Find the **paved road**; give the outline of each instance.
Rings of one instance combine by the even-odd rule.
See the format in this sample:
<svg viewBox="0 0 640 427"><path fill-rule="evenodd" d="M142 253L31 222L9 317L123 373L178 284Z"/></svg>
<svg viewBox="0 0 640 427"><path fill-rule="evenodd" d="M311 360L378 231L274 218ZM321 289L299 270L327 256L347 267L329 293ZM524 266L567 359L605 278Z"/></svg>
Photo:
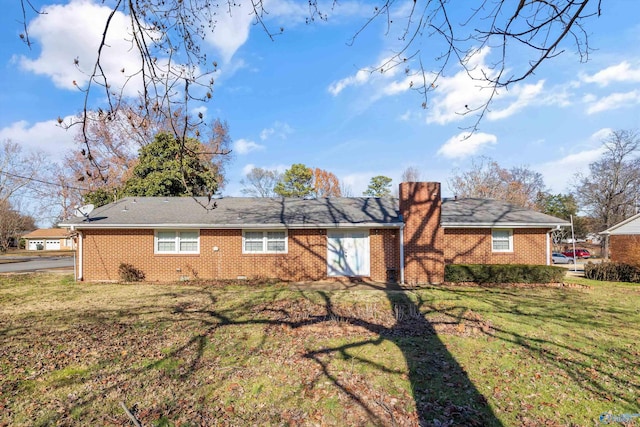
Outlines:
<svg viewBox="0 0 640 427"><path fill-rule="evenodd" d="M0 273L17 272L33 272L42 270L57 269L73 269L73 257L65 256L67 257L6 257L2 259L13 259L18 262L0 264Z"/></svg>

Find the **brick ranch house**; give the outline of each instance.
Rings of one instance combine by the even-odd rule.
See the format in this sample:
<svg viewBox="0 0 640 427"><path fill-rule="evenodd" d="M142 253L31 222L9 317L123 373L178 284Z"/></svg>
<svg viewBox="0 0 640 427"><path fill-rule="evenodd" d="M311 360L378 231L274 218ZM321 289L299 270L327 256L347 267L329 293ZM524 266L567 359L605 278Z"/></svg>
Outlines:
<svg viewBox="0 0 640 427"><path fill-rule="evenodd" d="M127 263L142 271L148 281L168 281L201 278L225 279L275 277L284 280L318 280L336 277L362 277L377 281L397 281L410 284L443 282L444 264L457 263L520 264L550 264L550 232L558 227L568 225L567 221L493 200L471 199L441 199L440 184L427 182L400 183L399 198L328 198L316 199L224 198L215 200L215 209L204 209L207 199L151 197L126 198L94 210L89 219L75 218L60 224L78 236L76 272L79 280L98 281L114 281L119 279L118 269L121 263Z"/></svg>
<svg viewBox="0 0 640 427"><path fill-rule="evenodd" d="M609 236L609 257L611 261L624 263L640 267L640 214L636 214L600 233Z"/></svg>

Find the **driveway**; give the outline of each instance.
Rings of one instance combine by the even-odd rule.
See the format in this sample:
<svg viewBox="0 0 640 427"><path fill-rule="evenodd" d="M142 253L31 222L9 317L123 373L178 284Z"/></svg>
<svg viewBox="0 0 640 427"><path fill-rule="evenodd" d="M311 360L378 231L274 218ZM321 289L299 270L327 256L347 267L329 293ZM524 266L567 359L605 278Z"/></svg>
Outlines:
<svg viewBox="0 0 640 427"><path fill-rule="evenodd" d="M60 269L65 269L72 270L74 261L73 257L68 256L50 257L33 257L18 256L14 257L3 257L4 261L10 259L16 262L0 264L0 273L29 272L33 272L45 270Z"/></svg>
<svg viewBox="0 0 640 427"><path fill-rule="evenodd" d="M572 276L579 277L584 277L584 265L590 262L596 264L603 262L601 258L591 258L589 259L577 259L576 265L572 264L553 264L554 266L563 267L569 270L567 274Z"/></svg>

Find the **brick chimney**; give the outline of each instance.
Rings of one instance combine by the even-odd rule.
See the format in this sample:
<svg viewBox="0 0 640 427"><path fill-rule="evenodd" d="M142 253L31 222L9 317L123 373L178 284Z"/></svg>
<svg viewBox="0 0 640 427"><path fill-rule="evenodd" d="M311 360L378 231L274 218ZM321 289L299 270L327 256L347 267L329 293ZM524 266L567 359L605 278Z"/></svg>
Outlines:
<svg viewBox="0 0 640 427"><path fill-rule="evenodd" d="M405 225L404 232L404 273L405 281L410 284L427 283L441 283L444 279L443 231L440 225L442 200L441 196L440 183L434 182L402 182L399 189L400 211Z"/></svg>

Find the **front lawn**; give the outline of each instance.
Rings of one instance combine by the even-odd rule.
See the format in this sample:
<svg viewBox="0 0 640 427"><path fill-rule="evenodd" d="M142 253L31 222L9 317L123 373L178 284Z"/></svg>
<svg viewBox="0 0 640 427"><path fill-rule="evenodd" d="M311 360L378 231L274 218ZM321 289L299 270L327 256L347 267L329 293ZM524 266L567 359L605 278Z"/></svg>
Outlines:
<svg viewBox="0 0 640 427"><path fill-rule="evenodd" d="M0 276L0 425L132 425L121 405L122 401L144 425L594 425L603 412L611 417L640 412L640 286L583 281L575 287L484 288L478 287L431 287L414 291L297 291L281 284L75 284L69 276L49 275Z"/></svg>

